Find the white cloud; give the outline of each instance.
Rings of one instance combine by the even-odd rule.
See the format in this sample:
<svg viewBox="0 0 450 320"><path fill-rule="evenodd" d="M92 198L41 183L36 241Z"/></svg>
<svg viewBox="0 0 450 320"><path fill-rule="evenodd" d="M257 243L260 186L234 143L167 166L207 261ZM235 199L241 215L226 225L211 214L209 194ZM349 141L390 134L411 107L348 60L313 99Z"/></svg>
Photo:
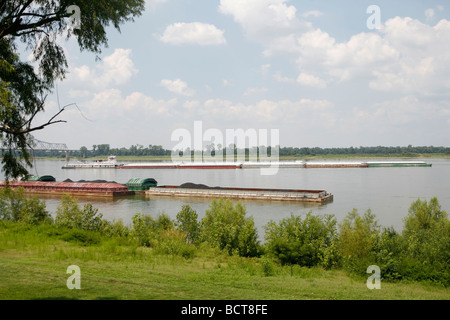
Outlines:
<svg viewBox="0 0 450 320"><path fill-rule="evenodd" d="M433 19L435 15L435 11L431 8L427 9L425 11L425 16L427 20L431 20Z"/></svg>
<svg viewBox="0 0 450 320"><path fill-rule="evenodd" d="M183 103L183 107L191 111L195 110L198 106L199 108L200 102L196 100L188 100L190 101L186 101Z"/></svg>
<svg viewBox="0 0 450 320"><path fill-rule="evenodd" d="M222 82L223 87L227 87L232 86L232 84L229 80L225 79L223 79Z"/></svg>
<svg viewBox="0 0 450 320"><path fill-rule="evenodd" d="M184 96L193 96L195 93L195 91L189 88L186 82L185 82L180 79L171 80L167 79L163 79L162 81L161 79L160 85L164 87L168 90L176 94Z"/></svg>
<svg viewBox="0 0 450 320"><path fill-rule="evenodd" d="M73 67L72 72L68 75L68 79L71 83L72 86L86 88L89 90L96 89L103 89L112 86L119 86L129 82L132 77L138 73L131 58L131 49L116 48L112 54L102 59L102 61L93 68L83 65L79 67Z"/></svg>
<svg viewBox="0 0 450 320"><path fill-rule="evenodd" d="M296 15L297 10L294 6L286 4L287 0L244 0L240 1L230 0L220 0L219 11L224 14L232 16L236 22L241 25L247 37L255 41L261 42L270 47L273 41L277 41L287 36L286 42L290 38L288 35L301 32L307 29L310 24L299 20Z"/></svg>
<svg viewBox="0 0 450 320"><path fill-rule="evenodd" d="M447 53L450 49L450 21L446 20L442 20L433 27L410 18L401 18L397 17L386 22L384 33L384 39L389 42L390 46L399 52L397 58L389 65L390 69L378 70L374 70L375 79L370 82L370 87L377 90L390 91L400 91L406 93L417 93L425 95L447 94L450 84L448 77L450 70L450 61Z"/></svg>
<svg viewBox="0 0 450 320"><path fill-rule="evenodd" d="M321 119L334 119L333 111L333 105L330 101L324 100L302 99L296 101L288 100L281 100L277 101L264 99L251 104L247 104L221 99L209 99L196 108L197 115L207 119L223 121L224 120L236 122L236 120L253 123L258 122L266 123L271 122L293 123L309 125L314 122L319 124ZM289 115L288 119L285 115Z"/></svg>
<svg viewBox="0 0 450 320"><path fill-rule="evenodd" d="M205 46L212 45L222 45L226 43L226 39L224 37L224 31L211 24L196 22L190 23L175 23L167 26L162 36L158 37L162 42L175 45L192 44Z"/></svg>
<svg viewBox="0 0 450 320"><path fill-rule="evenodd" d="M273 74L273 79L274 77L275 81L282 83L295 83L296 81L295 79L283 76L282 76L280 72L279 71Z"/></svg>
<svg viewBox="0 0 450 320"><path fill-rule="evenodd" d="M403 94L415 92L426 95L448 94L450 87L448 76L450 72L450 60L447 55L450 50L450 21L442 19L434 27L409 17L397 17L387 20L378 32L362 32L351 36L349 40L339 42L327 32L317 28L301 18L321 15L319 10L312 10L297 16L295 7L286 0L220 0L219 12L230 15L241 25L247 37L262 44L264 56L283 56L296 61L296 66L299 72L297 80L299 84L325 88L327 84L344 82L361 78L371 90L395 92L399 89ZM283 77L279 74L275 74L274 79L280 82L293 82L288 78ZM429 8L426 12L428 18L435 18L435 10Z"/></svg>
<svg viewBox="0 0 450 320"><path fill-rule="evenodd" d="M271 66L270 64L266 64L262 65L260 70L262 75L265 76L267 75Z"/></svg>
<svg viewBox="0 0 450 320"><path fill-rule="evenodd" d="M262 94L268 91L268 89L266 88L260 88L252 87L254 88L249 88L244 92L244 96L246 96L257 95Z"/></svg>
<svg viewBox="0 0 450 320"><path fill-rule="evenodd" d="M177 103L177 99L173 98L168 100L158 99L146 95L140 92L134 92L125 98L123 104L126 111L139 112L143 115L150 115L171 116L173 113L173 109Z"/></svg>
<svg viewBox="0 0 450 320"><path fill-rule="evenodd" d="M322 16L324 13L318 10L312 10L310 11L304 12L302 15L302 17L306 18L311 17L316 17L314 18Z"/></svg>
<svg viewBox="0 0 450 320"><path fill-rule="evenodd" d="M305 73L302 73L298 76L297 81L300 85L313 87L318 88L326 88L326 83L324 80L317 77L313 75Z"/></svg>
<svg viewBox="0 0 450 320"><path fill-rule="evenodd" d="M118 89L107 89L95 94L92 99L84 104L89 106L89 110L86 110L88 118L97 119L103 119L111 117L118 119L132 119L139 120L148 119L148 117L157 115L166 117L174 114L174 108L177 103L177 99L159 100L140 92L134 92L126 96Z"/></svg>

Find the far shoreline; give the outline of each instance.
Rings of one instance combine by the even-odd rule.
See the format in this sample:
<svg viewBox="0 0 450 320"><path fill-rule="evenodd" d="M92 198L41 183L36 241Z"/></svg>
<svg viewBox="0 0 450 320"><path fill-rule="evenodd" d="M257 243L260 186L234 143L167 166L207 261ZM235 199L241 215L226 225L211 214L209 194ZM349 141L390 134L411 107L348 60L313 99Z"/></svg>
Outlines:
<svg viewBox="0 0 450 320"><path fill-rule="evenodd" d="M402 159L421 159L425 158L432 159L450 159L450 154L436 153L438 154L345 154L347 155L340 154L318 155L299 155L279 156L278 160L283 161L308 160L345 160L368 159L376 159L381 158L385 159L389 158ZM172 160L170 155L166 156L150 156L116 156L117 161L170 161ZM86 160L86 161L106 158L109 155L101 155L94 157L89 157L84 159L77 157L71 157L71 160ZM36 160L49 160L66 161L65 155L61 157L35 157ZM266 160L271 161L270 156ZM245 159L234 159L242 161Z"/></svg>

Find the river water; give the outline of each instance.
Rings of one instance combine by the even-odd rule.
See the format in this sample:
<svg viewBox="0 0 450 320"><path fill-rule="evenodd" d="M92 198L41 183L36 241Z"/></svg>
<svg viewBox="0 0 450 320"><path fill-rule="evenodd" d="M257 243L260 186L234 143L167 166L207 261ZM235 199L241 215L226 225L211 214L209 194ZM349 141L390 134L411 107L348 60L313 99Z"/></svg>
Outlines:
<svg viewBox="0 0 450 320"><path fill-rule="evenodd" d="M187 182L200 183L210 186L235 187L309 189L326 190L334 195L333 202L322 205L302 203L248 200L242 201L246 206L248 215L253 216L260 238L264 235L263 227L271 220L277 221L291 215L304 215L310 212L317 215L334 214L339 223L353 207L363 214L369 207L377 218L380 225L394 228L399 232L403 227L403 221L412 202L419 198L428 200L432 197L437 197L443 209L450 213L450 159L416 159L431 163L433 167L393 167L371 168L280 168L276 175L261 175L259 169L105 169L61 169L66 161L48 160L36 160L31 173L37 175L53 175L58 182L69 178L74 181L83 180L106 180L125 184L130 178L155 178L159 185L179 185ZM115 220L122 219L125 224L130 224L135 213L144 213L154 216L164 212L174 219L184 203L190 205L202 219L211 199L168 198L164 197L150 198L139 196L129 196L112 199L96 198L79 198L79 204L92 203L102 214L104 219ZM60 203L60 198L53 196L43 196L46 202L48 211L53 214ZM383 161L394 161L400 159L383 159Z"/></svg>

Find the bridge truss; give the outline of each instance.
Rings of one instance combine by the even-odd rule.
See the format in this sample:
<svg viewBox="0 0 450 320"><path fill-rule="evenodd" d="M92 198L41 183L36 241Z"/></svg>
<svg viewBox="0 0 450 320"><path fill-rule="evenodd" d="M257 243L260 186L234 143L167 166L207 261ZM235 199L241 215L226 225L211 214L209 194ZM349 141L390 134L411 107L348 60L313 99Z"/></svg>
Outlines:
<svg viewBox="0 0 450 320"><path fill-rule="evenodd" d="M65 151L69 151L66 144L62 143L52 143L43 141L36 139L34 139L34 143L35 143L33 147L34 150L50 150Z"/></svg>

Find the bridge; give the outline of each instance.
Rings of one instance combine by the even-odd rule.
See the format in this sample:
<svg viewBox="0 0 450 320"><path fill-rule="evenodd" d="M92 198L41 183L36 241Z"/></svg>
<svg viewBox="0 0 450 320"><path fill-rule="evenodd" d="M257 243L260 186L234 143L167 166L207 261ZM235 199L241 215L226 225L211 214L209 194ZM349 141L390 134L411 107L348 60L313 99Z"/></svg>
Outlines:
<svg viewBox="0 0 450 320"><path fill-rule="evenodd" d="M53 143L42 141L37 139L33 139L34 143L35 143L33 147L34 150L49 150L66 151L70 151L65 143Z"/></svg>
<svg viewBox="0 0 450 320"><path fill-rule="evenodd" d="M34 151L36 150L53 151L64 151L66 155L66 162L70 161L69 152L72 151L80 151L78 150L73 150L69 149L65 143L53 143L40 140L36 139L33 139L32 145L30 147L31 155L33 159L34 157ZM0 141L0 149L3 149L3 145Z"/></svg>
<svg viewBox="0 0 450 320"><path fill-rule="evenodd" d="M33 139L33 147L31 151L32 153L33 158L34 156L33 150L44 150L53 151L51 150L60 151L65 151L66 157L66 163L68 163L70 159L69 152L70 151L65 143L53 143L42 141L37 139Z"/></svg>

